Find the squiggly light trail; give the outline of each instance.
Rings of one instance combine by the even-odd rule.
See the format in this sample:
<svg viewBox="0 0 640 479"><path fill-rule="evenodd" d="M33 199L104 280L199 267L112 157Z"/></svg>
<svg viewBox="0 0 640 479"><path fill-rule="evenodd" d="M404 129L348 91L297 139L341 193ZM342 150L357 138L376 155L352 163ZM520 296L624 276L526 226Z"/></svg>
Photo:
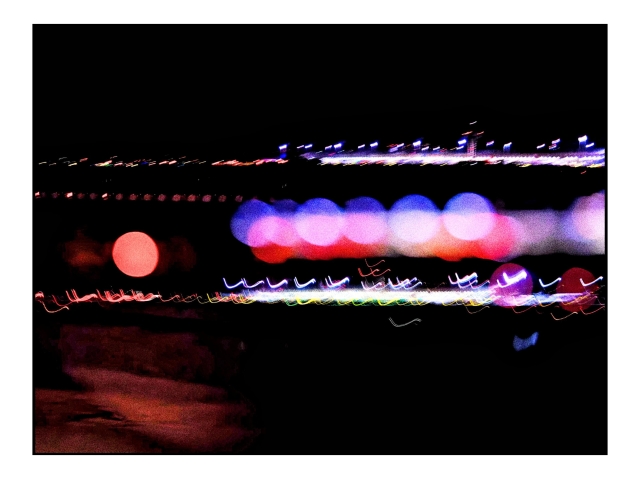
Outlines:
<svg viewBox="0 0 640 479"><path fill-rule="evenodd" d="M35 296L36 301L40 302L47 312L53 313L65 309L69 309L69 305L86 302L96 302L115 303L135 301L146 302L157 300L164 302L189 303L197 300L200 304L229 302L237 304L248 304L256 302L267 303L283 303L289 305L322 304L327 305L378 305L382 306L399 305L439 305L490 306L500 297L492 287L462 292L458 290L380 291L348 289L322 289L274 291L259 290L240 293L221 293L217 292L212 295L206 294L206 299L198 294L184 296L176 294L165 298L160 294L133 292L127 294L122 290L118 293L107 291L78 296L75 290L66 293L67 302L61 304L56 296L51 295L51 301L59 307L56 311L47 308L44 293L38 292ZM591 293L544 294L543 293L509 296L513 307L550 305L554 303L571 304L580 304L593 297Z"/></svg>

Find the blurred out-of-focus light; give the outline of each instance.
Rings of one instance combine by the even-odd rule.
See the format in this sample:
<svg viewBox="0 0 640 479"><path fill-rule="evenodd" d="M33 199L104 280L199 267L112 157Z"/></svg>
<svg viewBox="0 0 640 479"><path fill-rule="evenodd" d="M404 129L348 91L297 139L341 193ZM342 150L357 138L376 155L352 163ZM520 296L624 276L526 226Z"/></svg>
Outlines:
<svg viewBox="0 0 640 479"><path fill-rule="evenodd" d="M344 218L342 214L342 210L333 202L324 198L314 198L306 202L299 207L296 212L294 221L296 230L301 238L313 245L320 246L326 246L335 243L341 235L344 225Z"/></svg>
<svg viewBox="0 0 640 479"><path fill-rule="evenodd" d="M575 312L588 309L597 299L594 293L600 288L593 274L585 269L575 267L570 269L561 276L560 283L556 289L556 293L563 294L580 293L584 295L573 302L561 304L562 308L568 311Z"/></svg>
<svg viewBox="0 0 640 479"><path fill-rule="evenodd" d="M378 146L378 142L374 142L369 145L371 146L369 147L374 148Z"/></svg>
<svg viewBox="0 0 640 479"><path fill-rule="evenodd" d="M136 277L142 277L151 274L155 269L158 263L159 255L159 250L152 238L144 233L138 232L129 232L119 237L113 245L112 254L113 260L120 271L129 276Z"/></svg>
<svg viewBox="0 0 640 479"><path fill-rule="evenodd" d="M585 135L580 137L579 136L578 141L582 143L582 142L586 142L587 140L587 136Z"/></svg>
<svg viewBox="0 0 640 479"><path fill-rule="evenodd" d="M491 230L495 223L495 210L492 204L486 198L474 193L461 193L450 199L445 206L443 217L444 224L448 232L456 238L468 241L480 239L487 235Z"/></svg>
<svg viewBox="0 0 640 479"><path fill-rule="evenodd" d="M458 145L463 145L467 143L467 140L465 139L458 141Z"/></svg>
<svg viewBox="0 0 640 479"><path fill-rule="evenodd" d="M268 237L270 232L265 229L272 226L267 223L260 223L264 218L276 216L275 211L273 207L259 200L252 199L242 204L241 205L231 219L231 231L234 237L248 246L257 247L263 246L269 243Z"/></svg>
<svg viewBox="0 0 640 479"><path fill-rule="evenodd" d="M530 295L533 289L533 281L530 273L520 265L512 263L507 263L498 267L492 275L490 279L490 287L496 296L494 303L504 307L513 307L518 306L523 302L518 297L524 295Z"/></svg>
<svg viewBox="0 0 640 479"><path fill-rule="evenodd" d="M605 232L605 198L604 193L596 193L590 196L578 198L573 204L569 214L571 227L566 230L571 239L579 241L603 241Z"/></svg>
<svg viewBox="0 0 640 479"><path fill-rule="evenodd" d="M346 202L345 209L345 218L344 235L353 242L360 244L372 244L380 241L385 237L387 232L386 211L383 205L375 199L367 197L359 197Z"/></svg>
<svg viewBox="0 0 640 479"><path fill-rule="evenodd" d="M419 243L427 241L437 233L440 225L440 211L434 203L429 199L420 195L408 195L394 203L388 214L388 219L389 227L394 235L404 241L411 243Z"/></svg>

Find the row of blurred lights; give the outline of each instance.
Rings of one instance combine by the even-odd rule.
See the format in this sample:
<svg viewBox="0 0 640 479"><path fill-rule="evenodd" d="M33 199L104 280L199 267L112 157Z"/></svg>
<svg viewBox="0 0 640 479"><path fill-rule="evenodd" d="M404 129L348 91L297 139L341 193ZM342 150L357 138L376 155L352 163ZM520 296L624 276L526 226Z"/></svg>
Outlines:
<svg viewBox="0 0 640 479"><path fill-rule="evenodd" d="M214 201L223 203L227 201L233 201L240 203L244 200L242 195L231 196L225 195L200 195L192 194L188 195L178 194L171 195L159 194L132 194L126 195L122 193L105 193L101 194L97 193L92 193L88 194L81 192L73 193L75 192L56 192L48 193L39 191L35 193L35 199L43 199L47 198L56 199L60 198L81 200L87 198L93 200L112 200L120 201L124 200L135 201L139 200L148 201L156 200L161 202L168 201L178 202L182 201L193 202L201 201L206 203Z"/></svg>

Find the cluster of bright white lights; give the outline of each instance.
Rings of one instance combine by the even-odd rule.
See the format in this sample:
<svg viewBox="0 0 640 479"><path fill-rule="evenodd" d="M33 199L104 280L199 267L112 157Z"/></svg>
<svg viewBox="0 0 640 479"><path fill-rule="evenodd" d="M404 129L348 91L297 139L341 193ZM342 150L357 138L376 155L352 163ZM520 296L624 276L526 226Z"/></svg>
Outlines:
<svg viewBox="0 0 640 479"><path fill-rule="evenodd" d="M605 149L583 154L576 153L558 154L504 154L471 156L452 154L438 154L417 152L409 154L382 155L378 154L336 155L318 158L322 165L372 165L376 164L388 166L395 165L453 165L462 163L487 164L491 165L500 164L513 164L519 166L543 166L592 167L605 167Z"/></svg>

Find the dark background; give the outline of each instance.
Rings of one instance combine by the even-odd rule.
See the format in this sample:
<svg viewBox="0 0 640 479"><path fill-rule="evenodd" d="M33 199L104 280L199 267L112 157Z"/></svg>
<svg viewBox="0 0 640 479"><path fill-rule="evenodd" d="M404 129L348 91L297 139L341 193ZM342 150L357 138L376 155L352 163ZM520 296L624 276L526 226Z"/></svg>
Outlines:
<svg viewBox="0 0 640 479"><path fill-rule="evenodd" d="M341 141L349 148L364 142L397 143L421 139L434 145L453 146L470 121L477 121L498 146L511 140L515 151L534 152L536 145L561 137L564 151L577 147L577 137L585 134L600 147L606 147L607 26L454 25L296 26L37 26L34 30L34 190L239 195L304 200L321 195L338 202L364 194L381 199L386 206L405 194L424 194L440 204L461 191L476 191L510 209L565 209L575 197L604 190L607 171L547 168L396 167L320 168L294 162L262 169L194 167L157 173L35 166L64 156L90 159L188 157L214 159L277 157L279 144L323 146ZM134 324L151 330L195 332L202 337L241 337L248 344L237 374L223 380L255 404L255 423L265 431L245 453L421 453L467 454L606 453L606 314L578 315L556 322L545 309L520 315L494 307L471 316L463 307L362 308L207 305L196 312L209 320L161 319L144 311L79 305L76 310L55 315L55 323ZM228 221L237 204L159 204L38 200L34 204L34 291L59 294L70 288L162 290L168 292L221 291L221 276L333 276L353 274L362 261L292 262L271 267L258 262L228 234ZM105 245L133 227L152 231L162 239L180 235L191 243L198 259L193 269L142 279L124 278L110 262L95 276L72 269L63 261L64 244L81 232ZM470 260L453 264L437 259L387 259L395 270L437 284L455 271L489 276L499 263ZM516 259L538 277L556 277L575 265L606 277L605 257L549 256ZM536 347L516 353L512 347L513 336L526 337L537 330L541 337ZM35 329L52 321L37 303L34 310ZM37 360L33 369L36 388L49 376ZM387 317L403 323L419 316L421 323L394 329Z"/></svg>

